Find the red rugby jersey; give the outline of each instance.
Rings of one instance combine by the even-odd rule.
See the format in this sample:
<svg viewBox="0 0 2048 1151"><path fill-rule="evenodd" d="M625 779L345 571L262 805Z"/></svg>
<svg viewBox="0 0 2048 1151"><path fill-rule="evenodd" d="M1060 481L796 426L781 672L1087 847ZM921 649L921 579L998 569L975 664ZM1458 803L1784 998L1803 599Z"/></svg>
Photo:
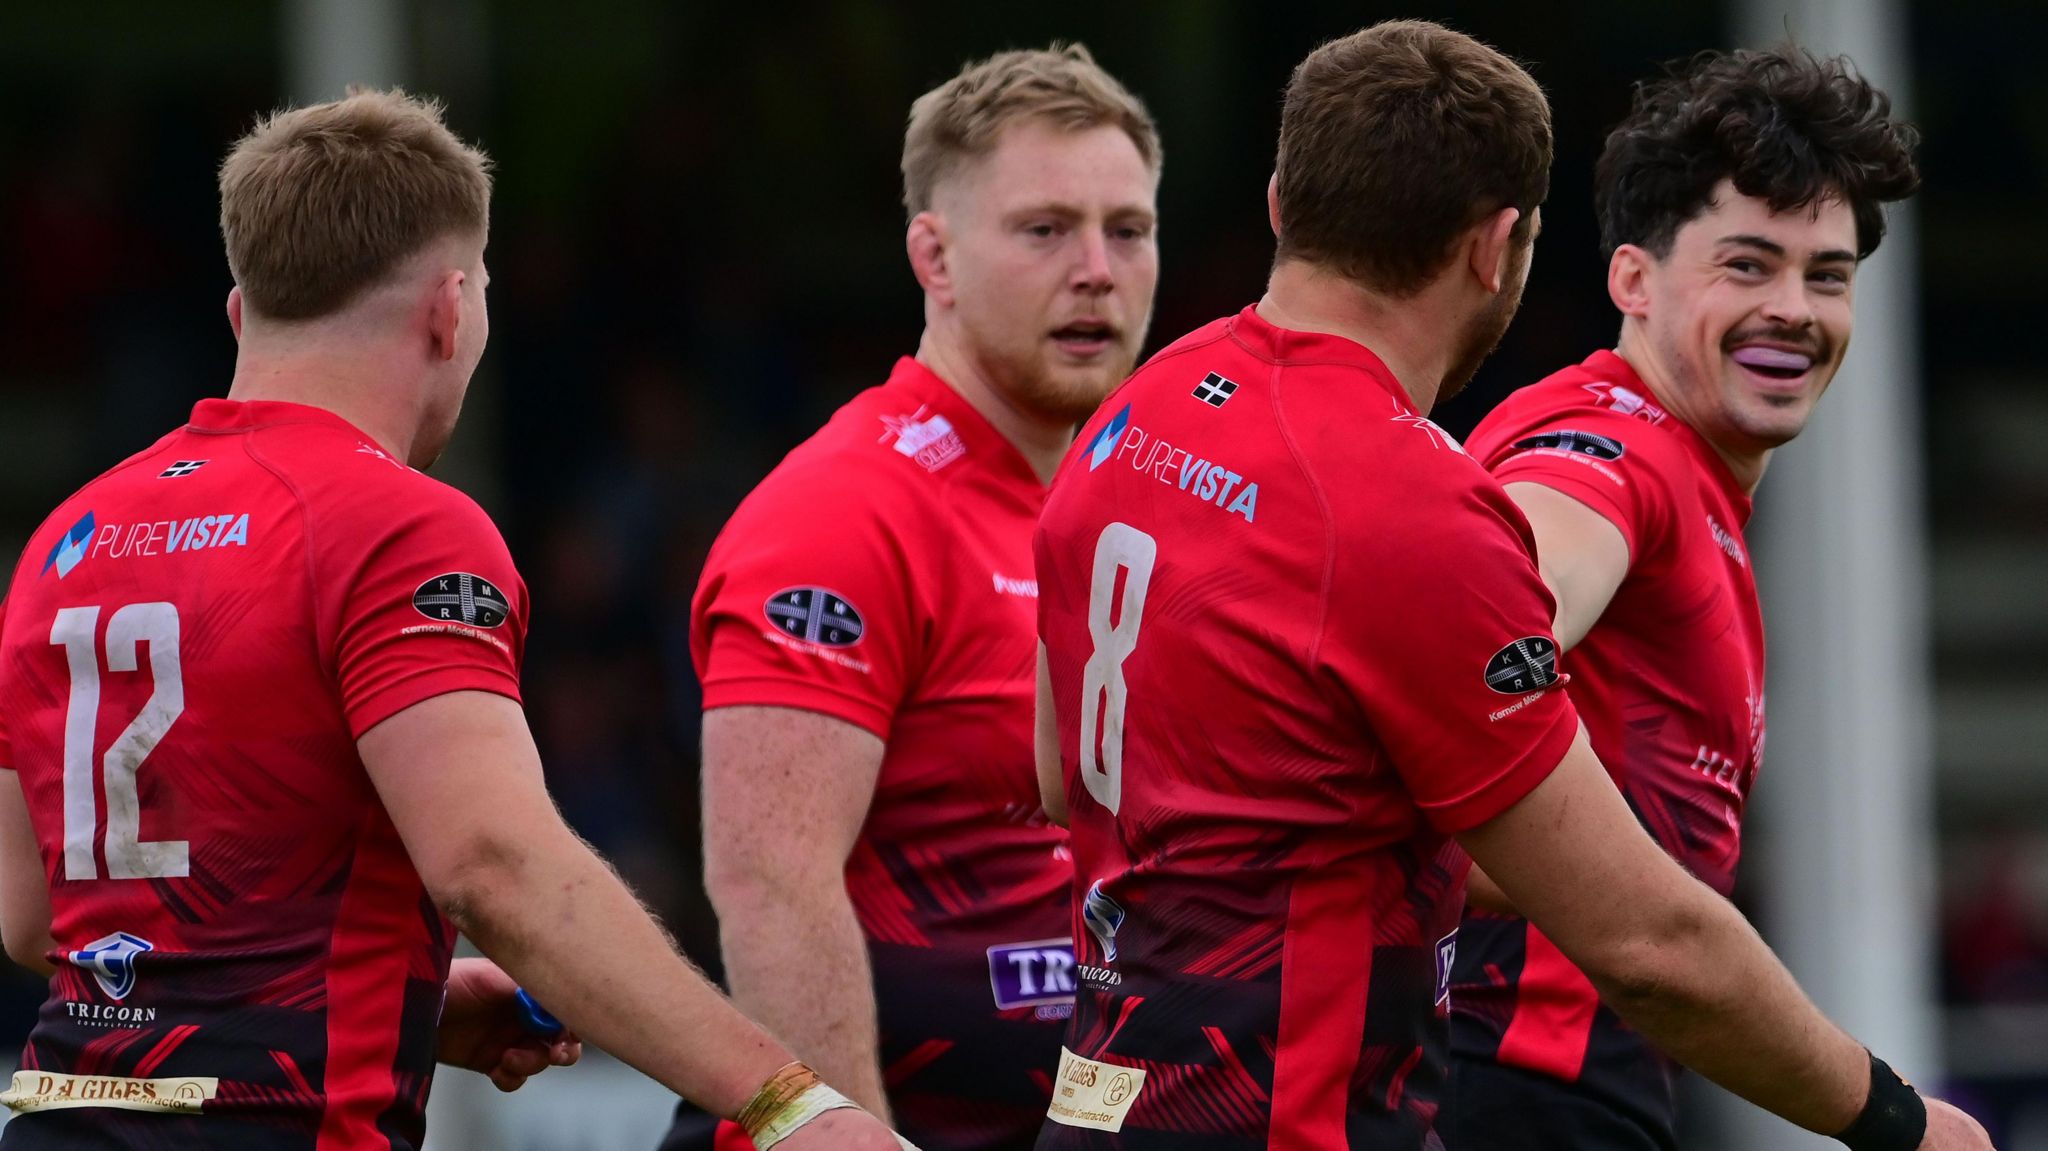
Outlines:
<svg viewBox="0 0 2048 1151"><path fill-rule="evenodd" d="M899 1129L928 1151L1011 1146L1031 1136L1042 1117L1074 988L1065 894L1072 874L1065 833L1046 819L1037 795L1032 754L1036 596L1030 534L1046 490L1025 459L954 390L914 359L904 358L884 385L859 394L777 467L741 505L712 548L694 603L692 646L707 709L740 705L786 706L829 715L873 732L887 744L874 800L846 870L847 887L872 952L885 1081Z"/></svg>
<svg viewBox="0 0 2048 1151"><path fill-rule="evenodd" d="M1074 1124L1057 1098L1038 1147L1315 1151L1421 1147L1434 1114L1445 1052L1443 996L1463 892L1462 859L1445 837L1487 821L1525 795L1559 763L1576 732L1575 713L1558 684L1549 597L1536 572L1526 521L1455 440L1421 415L1374 353L1341 337L1276 329L1251 309L1186 336L1141 368L1089 423L1055 481L1037 537L1042 637L1048 650L1076 862L1075 933L1081 988L1067 1047L1102 1066L1073 1068L1074 1084L1128 1109L1119 1132Z"/></svg>
<svg viewBox="0 0 2048 1151"><path fill-rule="evenodd" d="M17 771L49 878L57 970L12 1088L17 1108L92 1097L105 1106L26 1112L4 1130L7 1149L102 1144L347 1151L419 1146L453 931L430 901L357 755L355 738L393 714L439 693L478 689L517 698L527 593L492 522L469 498L398 463L335 414L297 404L206 400L186 426L84 487L35 532L11 583L0 638L0 764Z"/></svg>
<svg viewBox="0 0 2048 1151"><path fill-rule="evenodd" d="M1615 525L1629 545L1629 571L1599 621L1569 655L1571 690L1596 750L1647 830L1666 851L1724 896L1733 888L1742 813L1765 743L1764 638L1753 572L1743 534L1752 501L1711 446L1687 425L1657 405L1626 360L1603 351L1507 398L1475 429L1468 446L1501 483L1537 482L1582 502ZM1591 983L1523 919L1476 916L1467 924L1453 996L1459 1051L1571 1080L1605 1078L1619 1105L1635 1106L1669 1126L1668 1065L1599 1005Z"/></svg>

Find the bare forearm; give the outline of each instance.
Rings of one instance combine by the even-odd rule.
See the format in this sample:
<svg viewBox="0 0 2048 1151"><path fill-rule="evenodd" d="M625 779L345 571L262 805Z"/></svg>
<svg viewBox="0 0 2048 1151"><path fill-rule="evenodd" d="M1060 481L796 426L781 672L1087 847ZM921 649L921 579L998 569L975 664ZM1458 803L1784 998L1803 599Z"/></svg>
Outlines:
<svg viewBox="0 0 2048 1151"><path fill-rule="evenodd" d="M735 1002L797 1052L824 1080L887 1122L889 1114L879 1062L875 997L866 941L842 886L835 879L795 895L777 886L751 885L716 902L735 911L721 916L721 935L728 980Z"/></svg>
<svg viewBox="0 0 2048 1151"><path fill-rule="evenodd" d="M576 1033L713 1113L731 1118L774 1071L795 1057L735 1008L681 956L619 877L583 843L565 830L542 844L522 844L461 882L447 911L474 941Z"/></svg>
<svg viewBox="0 0 2048 1151"><path fill-rule="evenodd" d="M1740 914L1723 898L1689 874L1649 839L1600 764L1583 729L1550 776L1500 816L1459 836L1461 844L1515 905L1594 981L1611 1007L1678 1060L1747 1099L1813 1131L1839 1133L1857 1117L1867 1096L1869 1065L1861 1047L1822 1016Z"/></svg>
<svg viewBox="0 0 2048 1151"><path fill-rule="evenodd" d="M1832 1136L1854 1120L1868 1093L1869 1065L1864 1049L1818 1010L1743 917L1703 885L1697 885L1683 927L1655 945L1655 958L1638 963L1633 970L1588 971L1609 1005L1668 1054L1732 1092L1807 1129Z"/></svg>

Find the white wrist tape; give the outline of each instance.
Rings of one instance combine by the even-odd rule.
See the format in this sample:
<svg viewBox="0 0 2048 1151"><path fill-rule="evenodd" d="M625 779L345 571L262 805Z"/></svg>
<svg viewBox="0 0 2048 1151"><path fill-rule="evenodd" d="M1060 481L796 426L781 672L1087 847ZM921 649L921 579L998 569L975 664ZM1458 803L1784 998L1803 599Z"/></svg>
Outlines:
<svg viewBox="0 0 2048 1151"><path fill-rule="evenodd" d="M767 1151L822 1114L833 1110L850 1108L857 1109L859 1105L823 1083L814 1083L775 1113L767 1118L751 1136L756 1151Z"/></svg>

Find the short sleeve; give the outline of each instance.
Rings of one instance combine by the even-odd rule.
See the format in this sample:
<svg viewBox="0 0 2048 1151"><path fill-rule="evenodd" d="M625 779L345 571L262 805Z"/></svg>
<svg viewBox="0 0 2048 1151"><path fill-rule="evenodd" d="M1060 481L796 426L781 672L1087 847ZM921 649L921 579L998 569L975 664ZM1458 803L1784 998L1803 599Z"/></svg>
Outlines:
<svg viewBox="0 0 2048 1151"><path fill-rule="evenodd" d="M355 738L408 707L439 695L466 690L488 691L519 701L519 672L529 615L528 594L499 532L483 510L461 492L410 474L407 489L376 500L351 500L350 509L315 523L317 595L330 600L336 613L332 650L345 713Z"/></svg>
<svg viewBox="0 0 2048 1151"><path fill-rule="evenodd" d="M1467 830L1494 817L1526 795L1560 763L1578 728L1577 716L1564 693L1551 624L1555 604L1538 576L1528 525L1498 486L1462 457L1439 464L1375 522L1342 526L1319 660L1357 704L1411 796L1433 826L1447 834ZM1428 482L1446 474L1457 483Z"/></svg>
<svg viewBox="0 0 2048 1151"><path fill-rule="evenodd" d="M1640 420L1600 411L1565 412L1500 438L1498 444L1475 445L1497 481L1504 485L1517 482L1536 482L1577 500L1613 523L1627 542L1632 562L1651 552L1668 531L1673 500L1669 477L1674 462L1670 457L1677 448L1669 435Z"/></svg>
<svg viewBox="0 0 2048 1151"><path fill-rule="evenodd" d="M735 706L780 706L816 712L853 724L885 739L922 662L924 624L910 565L910 546L887 513L887 483L785 470L772 474L740 507L713 546L693 601L691 643L706 710Z"/></svg>

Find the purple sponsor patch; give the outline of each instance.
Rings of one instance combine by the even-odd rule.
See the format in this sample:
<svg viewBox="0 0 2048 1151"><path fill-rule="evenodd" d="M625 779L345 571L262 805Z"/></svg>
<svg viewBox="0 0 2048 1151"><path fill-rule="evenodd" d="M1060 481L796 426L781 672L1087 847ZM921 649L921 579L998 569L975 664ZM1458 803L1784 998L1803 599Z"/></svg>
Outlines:
<svg viewBox="0 0 2048 1151"><path fill-rule="evenodd" d="M1074 956L1071 938L1052 939L995 946L987 949L991 985L997 1009L1004 1010L1046 1004L1072 1004L1075 992Z"/></svg>

